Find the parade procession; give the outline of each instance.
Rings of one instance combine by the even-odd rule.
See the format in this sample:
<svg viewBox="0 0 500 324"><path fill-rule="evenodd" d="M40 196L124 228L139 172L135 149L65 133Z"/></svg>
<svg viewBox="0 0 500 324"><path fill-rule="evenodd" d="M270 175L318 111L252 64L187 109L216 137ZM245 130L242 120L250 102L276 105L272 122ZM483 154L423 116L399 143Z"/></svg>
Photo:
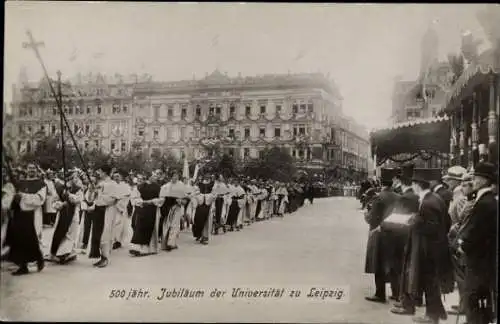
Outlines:
<svg viewBox="0 0 500 324"><path fill-rule="evenodd" d="M350 5L172 4L76 3L9 2L6 24L6 81L2 136L2 194L0 248L0 318L4 320L58 322L192 322L446 324L489 324L498 322L498 162L500 93L500 7L496 5Z"/></svg>

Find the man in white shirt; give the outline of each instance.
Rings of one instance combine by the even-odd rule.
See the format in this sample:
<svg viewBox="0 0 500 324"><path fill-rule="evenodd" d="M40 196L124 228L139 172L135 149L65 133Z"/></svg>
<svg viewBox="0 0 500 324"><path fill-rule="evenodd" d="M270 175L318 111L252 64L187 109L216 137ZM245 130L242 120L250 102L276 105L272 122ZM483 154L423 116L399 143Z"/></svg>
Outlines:
<svg viewBox="0 0 500 324"><path fill-rule="evenodd" d="M43 227L49 227L54 225L56 218L57 212L54 207L54 202L58 199L56 190L54 182L54 173L51 169L47 169L46 174L45 182L47 189L47 195L46 200L44 205L43 218Z"/></svg>
<svg viewBox="0 0 500 324"><path fill-rule="evenodd" d="M111 253L113 238L113 225L117 213L116 204L120 197L120 193L116 183L110 177L111 171L111 167L105 164L99 167L96 172L100 180L97 191L97 197L95 200L94 222L92 226L92 243L89 258L100 258L100 260L93 265L100 268L106 267L109 263L109 258Z"/></svg>
<svg viewBox="0 0 500 324"><path fill-rule="evenodd" d="M116 183L119 194L118 200L116 206L117 211L114 223L113 242L113 249L121 248L127 238L130 227L130 220L127 209L128 204L130 199L131 189L130 185L125 181L127 174L124 170L119 170L113 174L113 179Z"/></svg>

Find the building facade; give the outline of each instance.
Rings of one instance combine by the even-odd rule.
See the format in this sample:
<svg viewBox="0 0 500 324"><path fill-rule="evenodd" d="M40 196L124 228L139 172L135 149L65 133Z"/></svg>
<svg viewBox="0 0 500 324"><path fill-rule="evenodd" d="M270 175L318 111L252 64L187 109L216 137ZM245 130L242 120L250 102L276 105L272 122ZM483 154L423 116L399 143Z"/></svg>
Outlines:
<svg viewBox="0 0 500 324"><path fill-rule="evenodd" d="M424 35L421 41L421 53L420 70L419 74L415 80L402 80L398 77L395 82L392 98L392 111L390 124L394 127L402 123L435 118L440 113L445 102L446 96L452 86L452 82L454 75L452 68L448 62L439 61L438 57L439 41L437 33L433 27L431 26ZM447 155L444 151L443 154L435 155L424 161L420 156L413 160L418 168L423 168L440 169L448 166ZM396 167L399 163L392 161L387 161L383 167ZM410 155L406 154L402 154L395 157L395 160L404 160L408 159Z"/></svg>
<svg viewBox="0 0 500 324"><path fill-rule="evenodd" d="M230 77L216 70L202 79L171 82L154 82L148 77L133 76L126 78L118 75L111 79L100 75L79 76L62 87L64 111L81 150L101 149L116 156L132 150L152 154L170 153L179 158L198 159L220 152L224 152L240 160L257 157L266 148L277 146L287 149L301 167L323 169L332 165L355 168L361 172L368 168L369 146L368 137L358 125L342 115L342 97L332 81L322 74L301 74L269 75L253 77ZM60 135L59 116L55 102L45 81L34 84L24 81L22 87L14 87L13 108L13 131L9 139L19 154L33 150L39 140Z"/></svg>

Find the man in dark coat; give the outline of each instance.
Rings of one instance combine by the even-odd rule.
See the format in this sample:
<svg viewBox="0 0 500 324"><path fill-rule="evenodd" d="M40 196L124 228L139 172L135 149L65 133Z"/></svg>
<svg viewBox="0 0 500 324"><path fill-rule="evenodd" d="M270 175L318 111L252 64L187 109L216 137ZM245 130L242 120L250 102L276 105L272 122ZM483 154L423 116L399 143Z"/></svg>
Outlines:
<svg viewBox="0 0 500 324"><path fill-rule="evenodd" d="M399 300L400 293L399 292L404 255L404 249L408 240L409 230L407 226L389 226L384 221L381 225L383 235L384 249L387 254L387 265L391 283L394 299ZM409 164L402 166L401 173L394 177L400 180L401 194L395 204L394 213L411 216L418 213L419 203L419 198L414 192L411 186L411 181L415 164ZM400 308L398 308L392 313L399 313Z"/></svg>
<svg viewBox="0 0 500 324"><path fill-rule="evenodd" d="M366 300L374 302L385 303L386 301L386 292L385 287L387 281L384 252L382 246L382 237L380 229L381 224L391 213L398 198L398 195L391 190L392 180L384 180L382 189L378 196L374 198L372 209L365 214L365 220L369 225L370 232L367 247L365 269L365 273L374 273L376 290L375 295L370 297L365 297ZM397 287L393 289L397 291Z"/></svg>
<svg viewBox="0 0 500 324"><path fill-rule="evenodd" d="M465 255L465 290L464 294L467 320L470 324L484 324L493 322L494 317L493 308L496 303L496 261L497 253L496 249L497 239L497 201L491 187L496 179L496 169L493 164L485 162L477 165L473 174L473 188L476 193L475 202L469 215L463 222L463 226L458 234L458 251Z"/></svg>
<svg viewBox="0 0 500 324"><path fill-rule="evenodd" d="M414 322L438 324L440 319L446 319L447 315L441 299L441 292L448 293L454 288L443 286L443 278L445 273L453 274L448 246L446 225L443 220L443 214L447 212L443 200L430 190L430 183L417 173L412 180L412 188L419 197L419 211L410 221L409 235L403 263L401 302L406 314L414 314L417 299L423 290L426 302L426 316L414 318Z"/></svg>

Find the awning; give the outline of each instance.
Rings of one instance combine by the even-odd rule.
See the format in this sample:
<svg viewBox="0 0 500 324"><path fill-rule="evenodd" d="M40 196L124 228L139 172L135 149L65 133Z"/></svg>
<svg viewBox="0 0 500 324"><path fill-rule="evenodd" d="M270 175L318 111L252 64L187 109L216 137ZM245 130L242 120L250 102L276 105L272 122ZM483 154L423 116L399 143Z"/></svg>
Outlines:
<svg viewBox="0 0 500 324"><path fill-rule="evenodd" d="M497 75L500 74L500 49L491 48L480 55L477 61L468 66L454 85L450 92L447 94L443 108L444 112L449 112L458 108L462 99L471 95L476 85L488 81L487 79L489 74L493 74Z"/></svg>
<svg viewBox="0 0 500 324"><path fill-rule="evenodd" d="M449 153L449 146L451 133L449 117L445 116L429 119L423 119L397 124L389 128L379 129L375 130L370 133L370 140L372 148L372 154L376 155L378 160L384 160L401 153L416 154L435 152L444 153Z"/></svg>

